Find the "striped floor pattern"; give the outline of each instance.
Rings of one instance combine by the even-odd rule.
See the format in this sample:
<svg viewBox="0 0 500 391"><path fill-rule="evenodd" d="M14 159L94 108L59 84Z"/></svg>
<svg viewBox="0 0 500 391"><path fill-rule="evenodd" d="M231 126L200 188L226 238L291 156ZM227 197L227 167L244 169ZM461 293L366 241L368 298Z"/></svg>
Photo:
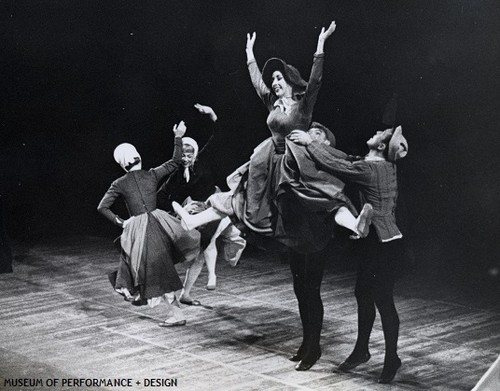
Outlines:
<svg viewBox="0 0 500 391"><path fill-rule="evenodd" d="M397 285L396 298L401 320L400 353L404 364L391 386L376 384L383 362L383 334L377 317L371 345L372 359L349 374L339 372L334 369L351 351L356 335L356 307L353 293L354 275L352 271L340 271L328 267L322 289L325 307L325 318L322 337L323 356L308 372L296 372L288 358L300 344L301 331L288 265L272 254L250 249L235 268L221 262L218 266L218 285L215 291L206 291L206 270L200 277L192 294L204 304L199 307L182 306L189 321L187 326L170 329L157 327L165 315L162 308L133 307L112 291L106 275L117 264L117 257L110 240L94 237L78 237L29 246L25 245L15 247L14 273L0 275L0 390L147 390L151 389L216 390L471 390L500 354L500 307L478 300L472 295L406 277ZM131 385L112 386L113 379L131 379ZM84 383L93 379L103 379L101 383Z"/></svg>

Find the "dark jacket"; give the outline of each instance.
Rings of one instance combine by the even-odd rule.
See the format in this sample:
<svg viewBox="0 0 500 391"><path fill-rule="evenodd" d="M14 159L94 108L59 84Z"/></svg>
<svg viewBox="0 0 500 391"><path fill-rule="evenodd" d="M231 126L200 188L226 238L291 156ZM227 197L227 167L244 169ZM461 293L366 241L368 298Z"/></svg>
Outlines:
<svg viewBox="0 0 500 391"><path fill-rule="evenodd" d="M174 149L173 158L159 166L148 171L144 170L139 170L131 171L114 181L100 202L97 209L101 213L116 225L121 225L122 219L112 212L110 208L118 197L123 197L131 216L136 216L156 209L158 185L165 176L169 175L177 169L182 163L182 142L180 137L176 137ZM121 223L116 222L117 217Z"/></svg>
<svg viewBox="0 0 500 391"><path fill-rule="evenodd" d="M398 191L396 165L386 160L361 160L353 162L340 158L338 154L344 154L342 152L320 143L314 140L307 148L318 167L339 177L340 179L357 184L360 190L363 202L368 202L373 206L374 212L372 223L381 242L383 242L403 237L396 224L395 211Z"/></svg>

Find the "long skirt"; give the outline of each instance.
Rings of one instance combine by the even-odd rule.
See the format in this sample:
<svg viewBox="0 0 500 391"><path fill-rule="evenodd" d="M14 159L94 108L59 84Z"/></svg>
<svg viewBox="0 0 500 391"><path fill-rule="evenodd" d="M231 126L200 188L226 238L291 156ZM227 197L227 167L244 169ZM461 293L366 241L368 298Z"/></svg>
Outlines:
<svg viewBox="0 0 500 391"><path fill-rule="evenodd" d="M183 285L174 266L177 263L192 260L198 256L200 249L200 235L198 231L186 231L182 228L178 219L161 210L156 210L133 217L123 231L121 238L122 255L116 280L115 288L127 288L132 292L139 291L143 299L148 299L181 289Z"/></svg>
<svg viewBox="0 0 500 391"><path fill-rule="evenodd" d="M273 239L269 243L276 242L301 253L317 252L324 248L333 235L334 216L339 207L346 206L356 217L357 213L351 202L343 193L344 183L334 176L317 168L306 148L295 144L287 140L284 153L277 153L271 137L256 148L249 162L242 166L227 178L231 192L217 193L210 197L210 204L216 209L231 216L242 224L250 233L255 234L266 243L266 239ZM246 240L253 241L256 235L248 235Z"/></svg>

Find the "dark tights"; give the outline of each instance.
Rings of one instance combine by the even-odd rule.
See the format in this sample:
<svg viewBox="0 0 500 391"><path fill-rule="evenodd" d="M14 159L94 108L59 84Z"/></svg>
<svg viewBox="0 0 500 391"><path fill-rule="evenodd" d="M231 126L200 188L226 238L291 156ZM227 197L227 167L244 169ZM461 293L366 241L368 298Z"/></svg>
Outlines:
<svg viewBox="0 0 500 391"><path fill-rule="evenodd" d="M369 340L376 314L376 307L380 314L385 341L385 363L397 359L397 345L399 330L399 317L394 302L393 292L396 275L397 263L400 258L401 239L385 243L380 243L375 235L370 235L364 241L364 258L359 262L355 292L358 306L358 335L356 344L351 357L352 361L368 352Z"/></svg>
<svg viewBox="0 0 500 391"><path fill-rule="evenodd" d="M309 254L302 254L295 252L290 252L289 256L291 272L292 271L294 291L298 301L299 310L303 331L303 341L297 353L307 360L317 355L320 350L320 336L322 327L324 311L320 293L321 284L325 265L325 257L321 253Z"/></svg>

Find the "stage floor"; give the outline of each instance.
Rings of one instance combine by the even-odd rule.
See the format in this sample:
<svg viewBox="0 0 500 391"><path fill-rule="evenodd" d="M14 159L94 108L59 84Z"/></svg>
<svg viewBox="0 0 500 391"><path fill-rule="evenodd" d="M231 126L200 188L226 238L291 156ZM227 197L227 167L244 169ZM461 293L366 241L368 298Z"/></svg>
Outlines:
<svg viewBox="0 0 500 391"><path fill-rule="evenodd" d="M117 264L117 255L110 240L93 237L78 237L34 245L14 247L14 273L0 275L0 389L11 390L135 390L175 388L185 390L386 390L390 386L375 383L383 365L383 339L379 316L376 321L371 344L372 359L349 374L339 372L334 369L351 352L356 336L356 303L353 295L354 273L328 268L322 286L325 314L322 338L323 356L308 372L297 372L288 358L300 344L301 334L296 301L293 293L288 265L280 261L275 254L249 250L235 268L222 262L218 264L218 285L215 291L206 291L206 269L201 275L192 294L203 303L200 307L182 306L189 321L186 326L169 329L157 327L164 317L163 309L131 306L112 290L106 274ZM390 388L396 390L470 390L498 357L500 350L500 308L496 299L482 297L480 292L416 277L409 275L399 282L396 289L396 302L401 320L399 351L403 365ZM109 386L115 379L120 379L121 386ZM101 378L104 383L88 383Z"/></svg>

